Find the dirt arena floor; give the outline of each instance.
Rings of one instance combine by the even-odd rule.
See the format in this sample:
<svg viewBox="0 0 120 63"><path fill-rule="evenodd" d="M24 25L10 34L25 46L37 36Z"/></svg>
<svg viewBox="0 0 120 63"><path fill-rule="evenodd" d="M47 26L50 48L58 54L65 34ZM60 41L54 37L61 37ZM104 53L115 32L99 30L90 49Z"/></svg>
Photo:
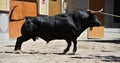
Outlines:
<svg viewBox="0 0 120 63"><path fill-rule="evenodd" d="M58 40L60 41L56 40L52 41L51 42L47 44L45 41L41 40L39 40L35 42L31 40L28 41L24 43L23 42L22 48L23 54L15 54L14 51L14 45L0 45L0 63L120 63L120 43L116 43L100 42L92 42L82 41L78 41L77 49L78 47L78 49L75 55L70 55L71 51L72 53L73 44L71 47L70 51L65 55L59 54L62 53L64 49L65 49L67 44L66 43L64 40Z"/></svg>

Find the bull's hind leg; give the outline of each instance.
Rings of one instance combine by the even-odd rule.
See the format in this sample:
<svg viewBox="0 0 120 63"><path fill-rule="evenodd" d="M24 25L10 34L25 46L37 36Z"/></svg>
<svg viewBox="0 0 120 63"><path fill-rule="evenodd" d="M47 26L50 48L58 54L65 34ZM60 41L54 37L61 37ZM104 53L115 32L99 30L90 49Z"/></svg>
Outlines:
<svg viewBox="0 0 120 63"><path fill-rule="evenodd" d="M77 40L75 39L74 38L73 43L74 45L72 54L74 55L76 53L77 49Z"/></svg>
<svg viewBox="0 0 120 63"><path fill-rule="evenodd" d="M64 51L63 54L66 54L68 52L71 45L71 41L70 40L66 40L67 42L67 47Z"/></svg>
<svg viewBox="0 0 120 63"><path fill-rule="evenodd" d="M23 42L29 40L27 39L31 39L30 38L23 36L21 36L17 38L17 43L16 41L15 49L13 49L17 52L14 53L22 53L21 50L21 46Z"/></svg>

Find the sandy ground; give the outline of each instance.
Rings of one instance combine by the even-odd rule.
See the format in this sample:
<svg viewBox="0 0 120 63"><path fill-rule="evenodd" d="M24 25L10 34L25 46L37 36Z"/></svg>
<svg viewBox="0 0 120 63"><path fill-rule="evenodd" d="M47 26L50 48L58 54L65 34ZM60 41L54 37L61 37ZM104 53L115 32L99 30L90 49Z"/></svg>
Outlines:
<svg viewBox="0 0 120 63"><path fill-rule="evenodd" d="M67 44L66 43L64 40L58 40L60 41L56 40L52 41L51 42L47 44L46 42L42 40L37 40L39 41L34 42L31 40L30 40L26 42L22 45L22 48L23 54L15 54L13 50L14 50L14 46L12 45L0 45L0 63L120 63L120 44L112 43L95 42L88 42L82 41L78 41L78 46L77 44L78 49L75 55L70 55L70 54L72 51L73 46L71 46L71 48L69 52L65 55L61 55L60 53L62 53L64 49L65 49Z"/></svg>

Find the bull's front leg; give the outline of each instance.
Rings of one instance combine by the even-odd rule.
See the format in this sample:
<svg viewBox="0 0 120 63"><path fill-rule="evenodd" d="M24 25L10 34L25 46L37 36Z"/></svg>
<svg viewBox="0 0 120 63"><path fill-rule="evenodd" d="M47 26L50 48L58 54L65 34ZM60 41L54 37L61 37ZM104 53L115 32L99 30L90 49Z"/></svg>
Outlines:
<svg viewBox="0 0 120 63"><path fill-rule="evenodd" d="M18 37L16 42L15 47L14 49L16 54L22 54L21 48L22 42L23 44L22 37Z"/></svg>
<svg viewBox="0 0 120 63"><path fill-rule="evenodd" d="M15 50L15 53L20 54L22 53L21 48L22 43L30 38L23 36L20 37L18 37L17 40L14 50Z"/></svg>
<svg viewBox="0 0 120 63"><path fill-rule="evenodd" d="M70 40L66 40L67 44L67 48L65 49L64 50L63 54L66 54L68 52L71 45L71 41Z"/></svg>

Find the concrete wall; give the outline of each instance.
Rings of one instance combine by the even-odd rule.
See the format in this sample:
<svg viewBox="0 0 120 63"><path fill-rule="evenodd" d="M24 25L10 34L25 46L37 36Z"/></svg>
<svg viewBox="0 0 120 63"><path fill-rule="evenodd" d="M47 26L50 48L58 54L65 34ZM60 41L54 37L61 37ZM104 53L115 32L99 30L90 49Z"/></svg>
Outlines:
<svg viewBox="0 0 120 63"><path fill-rule="evenodd" d="M0 41L9 40L9 35L8 32L9 34L8 29L8 14L4 13L0 13Z"/></svg>
<svg viewBox="0 0 120 63"><path fill-rule="evenodd" d="M89 7L89 0L72 0L72 8L73 10L78 9L87 10Z"/></svg>
<svg viewBox="0 0 120 63"><path fill-rule="evenodd" d="M9 20L8 17L9 17L8 13L9 9L9 1L11 0L0 0L0 41L4 41L9 40L9 31L8 27L9 23L8 24Z"/></svg>
<svg viewBox="0 0 120 63"><path fill-rule="evenodd" d="M108 39L120 39L120 23L118 23L114 22L113 17L109 16L106 16L105 14L105 17L104 24L105 22L104 26L105 24L105 29L104 34L105 32L105 37L103 38ZM114 0L105 0L105 4L104 11L105 12L109 13L114 14Z"/></svg>
<svg viewBox="0 0 120 63"><path fill-rule="evenodd" d="M105 22L104 20L105 24L105 28L120 28L120 23L116 23L113 21L113 17L109 16L106 16L105 14ZM104 12L105 12L109 13L114 14L114 0L105 0L105 5Z"/></svg>

